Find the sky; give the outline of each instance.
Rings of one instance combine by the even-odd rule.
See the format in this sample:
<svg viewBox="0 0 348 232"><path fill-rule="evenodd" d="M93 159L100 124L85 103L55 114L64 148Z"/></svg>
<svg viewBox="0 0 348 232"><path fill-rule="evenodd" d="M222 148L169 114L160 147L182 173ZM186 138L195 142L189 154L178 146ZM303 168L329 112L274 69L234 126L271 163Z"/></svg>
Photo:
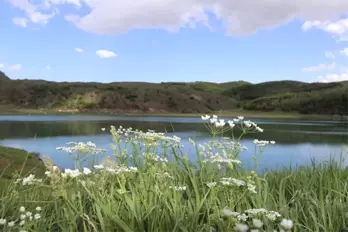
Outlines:
<svg viewBox="0 0 348 232"><path fill-rule="evenodd" d="M348 0L180 0L134 0L130 1L110 0L0 0L0 69L13 79L42 79L52 81L117 82L127 81L162 82L189 82L194 81L225 82L242 80L256 83L281 80L294 80L306 82L330 82L348 80Z"/></svg>

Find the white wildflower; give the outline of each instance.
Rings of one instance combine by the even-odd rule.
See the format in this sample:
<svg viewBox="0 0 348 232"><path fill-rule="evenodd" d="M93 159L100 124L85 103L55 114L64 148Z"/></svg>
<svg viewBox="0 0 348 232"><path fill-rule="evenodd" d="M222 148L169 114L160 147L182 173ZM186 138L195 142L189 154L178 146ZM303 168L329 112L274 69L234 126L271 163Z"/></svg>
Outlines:
<svg viewBox="0 0 348 232"><path fill-rule="evenodd" d="M222 211L222 213L226 216L231 216L235 217L240 215L240 213L236 212L234 212L226 208L225 207Z"/></svg>
<svg viewBox="0 0 348 232"><path fill-rule="evenodd" d="M34 215L34 218L35 220L39 220L41 217L41 215L37 213L37 214Z"/></svg>
<svg viewBox="0 0 348 232"><path fill-rule="evenodd" d="M236 231L241 232L246 232L248 230L248 226L245 224L243 224L237 223L234 228Z"/></svg>
<svg viewBox="0 0 348 232"><path fill-rule="evenodd" d="M49 171L45 171L45 175L48 175L46 176L51 177L52 175L53 174Z"/></svg>
<svg viewBox="0 0 348 232"><path fill-rule="evenodd" d="M259 232L259 230L257 229L251 229L250 232Z"/></svg>
<svg viewBox="0 0 348 232"><path fill-rule="evenodd" d="M168 188L173 189L176 191L185 191L187 187L185 186L171 186Z"/></svg>
<svg viewBox="0 0 348 232"><path fill-rule="evenodd" d="M253 219L252 220L253 226L256 228L261 228L263 226L263 222L260 220L255 218Z"/></svg>
<svg viewBox="0 0 348 232"><path fill-rule="evenodd" d="M234 122L230 120L226 122L229 124L230 128L234 128L235 126Z"/></svg>
<svg viewBox="0 0 348 232"><path fill-rule="evenodd" d="M248 183L247 186L248 190L253 193L257 193L255 189L256 189L256 186L250 183Z"/></svg>
<svg viewBox="0 0 348 232"><path fill-rule="evenodd" d="M285 230L289 230L292 229L293 225L293 221L289 219L290 220L286 219L282 219L281 223L280 224Z"/></svg>
<svg viewBox="0 0 348 232"><path fill-rule="evenodd" d="M237 219L240 221L244 221L245 222L248 218L249 217L245 214L241 214L237 216Z"/></svg>
<svg viewBox="0 0 348 232"><path fill-rule="evenodd" d="M281 217L281 214L277 213L279 212L272 211L268 211L270 212L266 213L266 216L269 220L274 221L278 218Z"/></svg>
<svg viewBox="0 0 348 232"><path fill-rule="evenodd" d="M274 141L270 141L271 144L275 144L277 142Z"/></svg>
<svg viewBox="0 0 348 232"><path fill-rule="evenodd" d="M102 131L105 131L105 128L101 128Z"/></svg>
<svg viewBox="0 0 348 232"><path fill-rule="evenodd" d="M224 127L226 123L225 122L223 119L220 119L220 121L215 121L215 126L219 128L222 127Z"/></svg>
<svg viewBox="0 0 348 232"><path fill-rule="evenodd" d="M88 168L84 167L83 169L83 173L86 175L88 175L93 172Z"/></svg>
<svg viewBox="0 0 348 232"><path fill-rule="evenodd" d="M73 170L69 169L65 169L64 173L62 173L62 177L65 178L69 177L74 178L82 174L78 169Z"/></svg>
<svg viewBox="0 0 348 232"><path fill-rule="evenodd" d="M129 167L129 170L132 172L137 172L138 171L137 167Z"/></svg>
<svg viewBox="0 0 348 232"><path fill-rule="evenodd" d="M42 208L38 206L38 208L37 206L35 210L37 211L41 211L42 209Z"/></svg>
<svg viewBox="0 0 348 232"><path fill-rule="evenodd" d="M21 212L25 212L25 207L23 206L21 206L19 210Z"/></svg>
<svg viewBox="0 0 348 232"><path fill-rule="evenodd" d="M269 213L267 212L269 211L263 208L258 208L260 209L249 209L245 211L247 213L253 215L261 214L265 213Z"/></svg>
<svg viewBox="0 0 348 232"><path fill-rule="evenodd" d="M27 213L26 211L26 216L28 217L32 216L32 213L28 211Z"/></svg>
<svg viewBox="0 0 348 232"><path fill-rule="evenodd" d="M21 226L23 226L25 224L25 220L21 220L19 224Z"/></svg>
<svg viewBox="0 0 348 232"><path fill-rule="evenodd" d="M201 116L202 120L206 120L210 119L210 116L208 115L204 115L206 116Z"/></svg>
<svg viewBox="0 0 348 232"><path fill-rule="evenodd" d="M210 118L210 123L214 124L214 123L218 122L217 118Z"/></svg>
<svg viewBox="0 0 348 232"><path fill-rule="evenodd" d="M22 183L24 185L31 185L35 183L36 182L42 182L42 179L35 179L35 175L31 174L27 177L25 178L23 178Z"/></svg>
<svg viewBox="0 0 348 232"><path fill-rule="evenodd" d="M240 120L243 120L245 118L242 116L238 116L239 121Z"/></svg>
<svg viewBox="0 0 348 232"><path fill-rule="evenodd" d="M19 230L19 232L29 232L26 230Z"/></svg>
<svg viewBox="0 0 348 232"><path fill-rule="evenodd" d="M252 126L251 121L244 121L244 125L249 128Z"/></svg>
<svg viewBox="0 0 348 232"><path fill-rule="evenodd" d="M221 178L220 180L220 184L221 183L224 185L237 185L238 187L243 186L247 185L246 184L245 181L233 178Z"/></svg>
<svg viewBox="0 0 348 232"><path fill-rule="evenodd" d="M270 142L265 140L261 140L255 139L253 142L256 146L261 147L268 145Z"/></svg>
<svg viewBox="0 0 348 232"><path fill-rule="evenodd" d="M26 217L26 215L25 214L21 214L20 216L20 220L24 220Z"/></svg>
<svg viewBox="0 0 348 232"><path fill-rule="evenodd" d="M0 225L5 225L7 221L6 219L2 218L0 218Z"/></svg>
<svg viewBox="0 0 348 232"><path fill-rule="evenodd" d="M94 168L97 169L103 169L104 167L104 166L100 164L101 165L94 165Z"/></svg>
<svg viewBox="0 0 348 232"><path fill-rule="evenodd" d="M216 186L217 183L215 182L208 182L207 185L210 189L211 188L215 186Z"/></svg>
<svg viewBox="0 0 348 232"><path fill-rule="evenodd" d="M8 227L13 227L15 225L15 221L12 221L8 222Z"/></svg>

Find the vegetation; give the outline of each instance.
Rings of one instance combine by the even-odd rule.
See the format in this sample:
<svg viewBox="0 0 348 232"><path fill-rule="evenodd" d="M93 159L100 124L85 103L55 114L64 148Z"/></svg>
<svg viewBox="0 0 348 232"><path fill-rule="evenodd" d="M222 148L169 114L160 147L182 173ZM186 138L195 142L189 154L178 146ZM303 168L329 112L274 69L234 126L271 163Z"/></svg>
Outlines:
<svg viewBox="0 0 348 232"><path fill-rule="evenodd" d="M279 81L256 84L240 81L223 83L197 82L172 82L164 83L124 82L104 84L98 83L69 83L65 82L59 83L40 80L11 80L4 74L0 72L0 108L3 112L17 109L26 110L35 110L44 109L45 111L84 112L127 113L206 113L221 110L241 110L268 112L287 112L305 114L338 115L348 115L348 82L326 83L307 83L292 81Z"/></svg>
<svg viewBox="0 0 348 232"><path fill-rule="evenodd" d="M13 176L13 174L20 174L21 176L25 176L31 174L38 176L43 176L45 171L45 164L41 161L38 153L29 153L26 151L21 149L2 147L0 145L0 185L6 185ZM0 188L0 193L2 189L4 188Z"/></svg>
<svg viewBox="0 0 348 232"><path fill-rule="evenodd" d="M111 127L111 135L113 139L113 157L103 162L98 159L99 155L105 151L96 147L94 143L71 143L56 149L70 153L75 162L75 170L61 170L48 159L44 159L47 170L44 177L29 176L22 178L15 175L12 181L0 195L0 230L7 231L91 231L99 232L144 231L154 232L171 231L269 231L320 232L345 230L348 225L347 209L348 189L347 183L348 169L332 161L318 166L313 161L313 166L260 173L245 170L240 164L239 155L245 148L238 142L245 135L264 131L258 125L241 117L226 122L215 117L203 116L202 119L207 121L206 126L212 135L211 141L206 144L200 144L190 141L197 154L197 163L190 162L180 148L180 138L150 131L144 132L137 130ZM259 159L275 141L254 140L255 148L254 164L257 171Z"/></svg>

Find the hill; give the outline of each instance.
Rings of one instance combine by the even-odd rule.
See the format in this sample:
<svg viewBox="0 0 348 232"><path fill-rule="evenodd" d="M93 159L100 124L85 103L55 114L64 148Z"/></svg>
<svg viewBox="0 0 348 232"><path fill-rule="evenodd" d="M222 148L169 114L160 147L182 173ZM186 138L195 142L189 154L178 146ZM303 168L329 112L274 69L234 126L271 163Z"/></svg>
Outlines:
<svg viewBox="0 0 348 232"><path fill-rule="evenodd" d="M268 82L252 85L245 85L238 87L233 87L222 92L224 96L232 97L241 103L244 110L270 111L297 112L303 114L313 114L344 115L348 115L348 81L331 83L307 83L292 81L280 81L276 82Z"/></svg>
<svg viewBox="0 0 348 232"><path fill-rule="evenodd" d="M0 81L6 80L10 80L10 78L9 77L4 74L6 73L3 73L0 69Z"/></svg>
<svg viewBox="0 0 348 232"><path fill-rule="evenodd" d="M331 114L348 115L348 82L326 83L308 83L292 81L279 81L254 84L242 81L222 83L198 82L179 82L157 83L135 82L117 82L105 84L100 83L64 82L59 83L40 80L10 80L4 73L0 74L0 107L11 108L69 110L95 112L113 112L118 113L133 112L205 113L221 110L228 110L241 109L257 111L276 111L293 112L309 114Z"/></svg>
<svg viewBox="0 0 348 232"><path fill-rule="evenodd" d="M191 113L203 113L222 109L224 110L236 108L237 101L231 98L221 95L220 92L204 91L193 88L190 83L164 83L158 84L137 82L137 83L128 82L104 84L98 83L58 83L39 80L13 80L0 82L0 106L7 106L7 108L14 108L18 107L23 108L37 109L41 108L58 109L76 109L82 111L102 111L123 112L168 112Z"/></svg>

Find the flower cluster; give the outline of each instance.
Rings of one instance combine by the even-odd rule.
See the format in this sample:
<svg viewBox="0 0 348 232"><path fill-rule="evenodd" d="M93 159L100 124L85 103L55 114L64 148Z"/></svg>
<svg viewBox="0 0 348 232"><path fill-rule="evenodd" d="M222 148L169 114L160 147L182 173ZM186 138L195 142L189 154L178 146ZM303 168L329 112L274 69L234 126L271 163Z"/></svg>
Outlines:
<svg viewBox="0 0 348 232"><path fill-rule="evenodd" d="M260 147L263 147L270 144L275 144L275 141L271 141L261 140L256 139L254 141L253 139L253 143L257 146Z"/></svg>
<svg viewBox="0 0 348 232"><path fill-rule="evenodd" d="M19 214L20 212L19 218L16 220L8 220L4 218L0 218L0 228L3 227L3 229L7 228L7 230L10 230L10 228L19 228L19 231L22 232L27 232L26 227L30 228L30 227L32 223L33 222L38 220L41 219L41 215L40 213L42 209L42 208L38 206L38 207L35 208L35 212L27 211L25 207L23 206L22 205L19 209Z"/></svg>
<svg viewBox="0 0 348 232"><path fill-rule="evenodd" d="M249 130L258 132L262 132L265 131L261 128L255 123L249 120L242 121L244 120L244 117L242 116L238 116L238 117L231 120L228 120L227 123L228 124L230 129L233 129L236 125L236 123L241 123ZM214 115L213 116L205 115L206 116L201 116L201 119L205 121L209 120L210 123L216 127L214 128L223 128L226 124L226 123L225 119L219 119L218 116Z"/></svg>
<svg viewBox="0 0 348 232"><path fill-rule="evenodd" d="M24 179L18 178L15 182L15 184L22 182L22 185L32 185L36 183L41 183L42 181L42 179L37 179L36 180L35 175L31 174L27 177L23 178Z"/></svg>
<svg viewBox="0 0 348 232"><path fill-rule="evenodd" d="M188 188L185 186L169 186L170 189L174 189L176 191L184 191Z"/></svg>
<svg viewBox="0 0 348 232"><path fill-rule="evenodd" d="M146 159L156 162L161 163L163 164L168 163L168 159L152 153L146 152L147 153L143 153L143 155Z"/></svg>
<svg viewBox="0 0 348 232"><path fill-rule="evenodd" d="M103 165L94 165L94 168L98 170L105 171L106 173L119 174L130 172L134 172L133 173L138 171L137 167L121 167L123 166L117 167L106 167ZM81 171L77 169L73 170L69 169L65 169L65 172L61 174L63 178L67 178L68 177L73 178L77 177L81 175L88 175L92 173L94 173L88 168L84 167L82 173Z"/></svg>
<svg viewBox="0 0 348 232"><path fill-rule="evenodd" d="M97 148L95 144L91 142L84 143L82 142L70 142L66 144L68 146L62 147L58 147L55 149L64 151L70 154L76 153L87 154L92 153L90 154L96 155L106 152L106 150L104 149Z"/></svg>
<svg viewBox="0 0 348 232"><path fill-rule="evenodd" d="M181 138L178 137L174 135L175 136L169 137L171 136L166 136L165 133L159 133L152 130L148 130L147 133L137 129L135 130L134 131L131 127L127 129L121 126L117 129L113 126L111 126L111 133L114 139L115 140L119 143L121 141L122 137L126 138L127 141L132 142L141 141L146 144L151 144L155 146L159 141L163 142L177 144L181 142Z"/></svg>
<svg viewBox="0 0 348 232"><path fill-rule="evenodd" d="M252 192L253 193L257 193L256 191L256 187L252 181L248 180L248 182L246 182L242 180L237 179L229 177L225 177L220 179L220 183L225 186L232 186L243 187L243 186L247 187L248 191Z"/></svg>
<svg viewBox="0 0 348 232"><path fill-rule="evenodd" d="M101 164L99 165L94 165L94 167L95 169L111 173L116 174L118 174L130 172L136 172L138 171L137 167L124 167L120 166L112 167L105 166Z"/></svg>
<svg viewBox="0 0 348 232"><path fill-rule="evenodd" d="M273 211L269 211L265 209L261 208L262 209L251 209L247 210L243 213L236 212L232 211L227 208L225 208L221 210L221 212L224 216L231 217L235 217L239 222L235 224L234 230L240 232L244 232L248 231L252 232L257 231L263 231L262 229L264 224L258 217L265 216L271 221L275 222L278 218L281 218L281 215L277 212ZM280 222L279 224L279 228L280 228L279 232L283 232L288 231L288 232L292 229L293 225L293 224L292 220L283 218ZM247 222L250 217L249 223L250 222L252 223L247 224ZM278 230L274 230L275 232Z"/></svg>

